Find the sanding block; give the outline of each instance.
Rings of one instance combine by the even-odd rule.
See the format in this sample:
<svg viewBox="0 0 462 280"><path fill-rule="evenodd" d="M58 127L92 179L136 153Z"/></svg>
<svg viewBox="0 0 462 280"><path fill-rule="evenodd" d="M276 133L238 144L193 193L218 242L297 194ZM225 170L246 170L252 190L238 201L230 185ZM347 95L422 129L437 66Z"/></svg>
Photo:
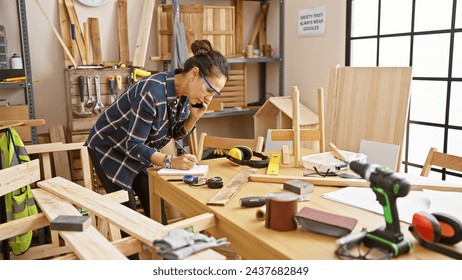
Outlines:
<svg viewBox="0 0 462 280"><path fill-rule="evenodd" d="M60 215L54 219L50 222L50 230L67 231L84 231L91 224L91 220L89 216L69 215Z"/></svg>
<svg viewBox="0 0 462 280"><path fill-rule="evenodd" d="M345 216L327 212L320 210L315 209L308 207L303 207L295 216L296 222L304 229L319 233L325 234L330 236L341 237L352 232L358 221L357 219Z"/></svg>
<svg viewBox="0 0 462 280"><path fill-rule="evenodd" d="M314 187L313 184L299 180L291 180L283 183L283 189L300 195L303 194L307 193L312 192Z"/></svg>

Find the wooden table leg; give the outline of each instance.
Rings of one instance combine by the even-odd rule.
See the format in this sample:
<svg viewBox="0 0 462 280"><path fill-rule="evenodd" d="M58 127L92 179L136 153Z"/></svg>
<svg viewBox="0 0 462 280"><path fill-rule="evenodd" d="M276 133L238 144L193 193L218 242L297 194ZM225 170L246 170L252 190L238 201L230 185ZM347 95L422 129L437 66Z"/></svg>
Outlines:
<svg viewBox="0 0 462 280"><path fill-rule="evenodd" d="M150 172L148 172L149 179L149 183L150 213L150 217L156 221L162 223L161 199L156 193L155 195L155 176L151 170Z"/></svg>

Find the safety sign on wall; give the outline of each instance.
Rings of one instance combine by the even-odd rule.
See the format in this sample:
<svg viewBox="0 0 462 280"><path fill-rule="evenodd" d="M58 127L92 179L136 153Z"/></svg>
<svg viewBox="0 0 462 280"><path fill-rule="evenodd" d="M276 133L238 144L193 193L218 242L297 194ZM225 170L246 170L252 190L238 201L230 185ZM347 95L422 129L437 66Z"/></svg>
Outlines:
<svg viewBox="0 0 462 280"><path fill-rule="evenodd" d="M326 11L326 8L325 6L319 7L302 10L299 11L298 30L298 34L300 37L317 36L323 36L325 33Z"/></svg>

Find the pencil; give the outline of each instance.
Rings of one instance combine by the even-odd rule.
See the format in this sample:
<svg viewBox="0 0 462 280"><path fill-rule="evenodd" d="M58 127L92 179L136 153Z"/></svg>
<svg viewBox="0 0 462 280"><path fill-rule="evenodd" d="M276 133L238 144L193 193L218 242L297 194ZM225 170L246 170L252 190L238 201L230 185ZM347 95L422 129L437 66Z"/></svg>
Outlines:
<svg viewBox="0 0 462 280"><path fill-rule="evenodd" d="M343 153L339 150L338 149L333 143L330 143L330 148L332 149L331 151L334 155L335 156L339 159L345 162L346 160L346 158Z"/></svg>
<svg viewBox="0 0 462 280"><path fill-rule="evenodd" d="M177 146L181 149L184 154L189 154L182 146L177 140L174 140ZM195 162L196 165L199 166L198 162Z"/></svg>

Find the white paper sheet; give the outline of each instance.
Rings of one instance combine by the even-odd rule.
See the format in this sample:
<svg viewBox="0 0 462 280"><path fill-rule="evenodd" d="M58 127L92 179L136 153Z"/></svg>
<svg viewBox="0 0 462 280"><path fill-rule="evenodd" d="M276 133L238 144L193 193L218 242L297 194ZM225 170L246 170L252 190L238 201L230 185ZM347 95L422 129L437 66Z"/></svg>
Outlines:
<svg viewBox="0 0 462 280"><path fill-rule="evenodd" d="M158 171L158 175L166 176L171 175L191 175L204 176L207 174L209 166L207 165L195 165L193 168L188 170L172 169L163 168Z"/></svg>
<svg viewBox="0 0 462 280"><path fill-rule="evenodd" d="M347 187L323 195L324 198L359 208L383 215L383 209L379 202L376 200L376 196L371 188L359 187ZM413 214L419 211L429 211L430 205L430 201L423 191L410 191L409 195L397 199L397 207L400 220L407 223L411 223Z"/></svg>

